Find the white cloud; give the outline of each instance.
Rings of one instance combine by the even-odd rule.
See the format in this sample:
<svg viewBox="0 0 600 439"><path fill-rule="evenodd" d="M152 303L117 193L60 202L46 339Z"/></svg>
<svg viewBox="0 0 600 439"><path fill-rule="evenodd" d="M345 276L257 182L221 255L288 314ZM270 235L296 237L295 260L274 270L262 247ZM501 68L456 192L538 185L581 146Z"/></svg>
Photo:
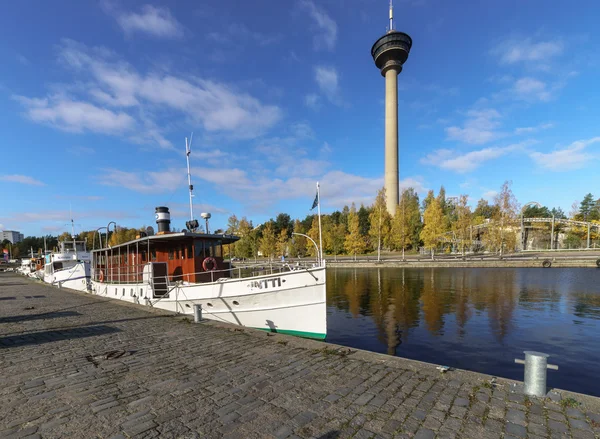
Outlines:
<svg viewBox="0 0 600 439"><path fill-rule="evenodd" d="M554 171L566 171L583 168L593 160L598 158L600 154L587 152L586 148L594 144L600 143L600 137L595 137L590 139L577 141L564 148L555 150L549 153L535 152L530 153L530 156L538 166Z"/></svg>
<svg viewBox="0 0 600 439"><path fill-rule="evenodd" d="M181 38L184 34L184 30L183 25L174 18L168 8L157 7L150 5L144 5L140 13L130 12L119 12L116 17L118 23L126 34L131 34L137 32L145 33L155 37L166 38Z"/></svg>
<svg viewBox="0 0 600 439"><path fill-rule="evenodd" d="M43 186L46 184L29 176L13 174L14 175L0 175L0 181L4 181L8 182L24 184L28 185Z"/></svg>
<svg viewBox="0 0 600 439"><path fill-rule="evenodd" d="M26 66L29 66L30 64L30 62L28 58L21 54L18 54L17 56L17 60L22 64Z"/></svg>
<svg viewBox="0 0 600 439"><path fill-rule="evenodd" d="M314 110L318 110L320 107L320 98L317 94L313 93L312 93L305 96L305 105L310 108Z"/></svg>
<svg viewBox="0 0 600 439"><path fill-rule="evenodd" d="M498 194L498 191L494 190L488 190L482 194L482 198L486 199L490 201L494 199Z"/></svg>
<svg viewBox="0 0 600 439"><path fill-rule="evenodd" d="M251 41L261 46L266 46L275 43L281 39L281 35L271 35L251 30L243 24L237 23L235 24L231 24L225 29L221 29L217 32L211 32L207 34L207 38L212 41L219 44L234 44L238 46L245 42Z"/></svg>
<svg viewBox="0 0 600 439"><path fill-rule="evenodd" d="M550 100L552 96L551 91L548 90L546 83L537 79L529 77L524 77L515 81L513 88L513 91L518 98L530 101L546 101Z"/></svg>
<svg viewBox="0 0 600 439"><path fill-rule="evenodd" d="M470 152L464 154L460 154L455 151L447 149L440 149L428 154L425 158L421 159L421 163L436 166L440 168L460 173L470 172L476 169L487 161L495 159L515 151L521 150L527 145L533 142L525 142L501 147L492 147Z"/></svg>
<svg viewBox="0 0 600 439"><path fill-rule="evenodd" d="M554 127L554 123L543 123L536 126L524 127L520 127L515 129L515 134L519 135L524 134L529 134L549 129Z"/></svg>
<svg viewBox="0 0 600 439"><path fill-rule="evenodd" d="M316 6L314 2L310 0L306 0L301 3L306 8L307 8L319 31L319 32L314 35L313 41L315 50L321 50L323 49L331 51L335 48L337 37L337 24L324 10Z"/></svg>
<svg viewBox="0 0 600 439"><path fill-rule="evenodd" d="M268 174L256 172L252 169L195 167L192 171L194 180L198 186L203 182L214 185L214 190L227 196L243 205L245 211L263 211L281 202L298 199L307 199L307 209L314 196L315 181L320 181L324 206L340 208L353 202L371 204L378 189L383 186L383 178L372 178L355 175L336 170L326 171L322 168L319 173L294 172L288 175L273 173ZM108 170L100 179L101 184L126 188L141 193L170 193L178 187L185 187L185 168L170 168L157 172L143 173L136 171L124 171L113 169ZM412 187L419 192L425 191L422 182L416 178L408 178L400 181L400 188ZM300 167L308 168L316 163L307 160L297 162Z"/></svg>
<svg viewBox="0 0 600 439"><path fill-rule="evenodd" d="M453 126L446 128L447 139L451 140L455 140L471 144L479 145L491 142L503 136L503 133L496 131L500 124L499 120L501 117L497 110L493 109L485 109L483 110L470 110L467 114L467 119L463 127Z"/></svg>
<svg viewBox="0 0 600 439"><path fill-rule="evenodd" d="M14 99L21 103L26 109L26 114L32 121L49 125L64 131L80 133L86 131L115 134L130 130L134 125L134 118L123 112L114 112L86 102L72 100L63 96L55 95L40 99L35 98L31 99L23 96L14 96Z"/></svg>
<svg viewBox="0 0 600 439"><path fill-rule="evenodd" d="M93 148L79 145L68 148L68 151L73 154L77 156L79 156L95 154L95 150Z"/></svg>
<svg viewBox="0 0 600 439"><path fill-rule="evenodd" d="M327 97L329 101L337 105L341 104L339 93L339 80L337 71L334 67L328 66L317 66L315 69L315 79L322 93Z"/></svg>
<svg viewBox="0 0 600 439"><path fill-rule="evenodd" d="M535 42L530 38L522 39L514 38L503 41L494 48L491 52L493 56L498 56L500 64L513 64L521 62L530 63L545 63L551 58L556 57L562 54L564 50L564 43L559 40L539 41Z"/></svg>
<svg viewBox="0 0 600 439"><path fill-rule="evenodd" d="M173 144L165 138L163 129L173 118L179 123L182 116L187 124L200 124L207 132L220 133L237 138L252 138L263 134L281 119L282 113L280 107L264 104L252 96L229 85L195 76L176 76L165 73L141 73L111 52L103 48L90 48L70 40L64 40L60 50L60 60L88 85L85 89L61 85L53 87L62 89L62 93L39 99L18 97L32 120L72 132L92 131L125 136L135 143L152 143L164 148L171 148ZM160 125L155 121L159 116L161 120Z"/></svg>

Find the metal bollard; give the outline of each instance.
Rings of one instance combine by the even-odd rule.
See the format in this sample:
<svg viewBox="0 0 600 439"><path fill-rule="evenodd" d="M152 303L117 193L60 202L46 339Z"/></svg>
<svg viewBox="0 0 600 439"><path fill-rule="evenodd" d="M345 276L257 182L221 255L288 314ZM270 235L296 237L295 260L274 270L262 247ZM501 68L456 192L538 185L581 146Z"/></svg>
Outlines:
<svg viewBox="0 0 600 439"><path fill-rule="evenodd" d="M193 305L194 311L194 322L196 323L200 323L202 320L202 306L199 304L195 304Z"/></svg>
<svg viewBox="0 0 600 439"><path fill-rule="evenodd" d="M542 397L546 395L547 391L546 384L546 369L558 370L558 366L556 365L547 364L547 359L549 355L544 353L532 351L524 351L525 355L525 360L515 359L515 363L525 365L524 376L524 391L526 395Z"/></svg>

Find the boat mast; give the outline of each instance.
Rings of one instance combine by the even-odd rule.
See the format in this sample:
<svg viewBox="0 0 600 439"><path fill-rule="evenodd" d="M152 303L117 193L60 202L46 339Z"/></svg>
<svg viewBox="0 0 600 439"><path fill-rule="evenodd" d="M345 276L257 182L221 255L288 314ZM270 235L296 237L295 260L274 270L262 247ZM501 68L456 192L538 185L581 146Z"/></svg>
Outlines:
<svg viewBox="0 0 600 439"><path fill-rule="evenodd" d="M193 186L191 182L190 161L191 148L193 133L191 133L189 144L187 137L185 138L186 146L187 173L188 179L189 194L190 214L190 221L194 221L193 210Z"/></svg>

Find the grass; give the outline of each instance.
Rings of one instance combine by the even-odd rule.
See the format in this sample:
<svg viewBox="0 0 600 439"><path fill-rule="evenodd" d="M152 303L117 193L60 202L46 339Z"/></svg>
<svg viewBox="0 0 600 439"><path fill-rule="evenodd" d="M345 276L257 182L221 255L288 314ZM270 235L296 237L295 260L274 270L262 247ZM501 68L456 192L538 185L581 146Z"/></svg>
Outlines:
<svg viewBox="0 0 600 439"><path fill-rule="evenodd" d="M562 407L564 409L568 407L573 408L579 407L581 404L573 398L569 397L567 398L561 399L560 404Z"/></svg>

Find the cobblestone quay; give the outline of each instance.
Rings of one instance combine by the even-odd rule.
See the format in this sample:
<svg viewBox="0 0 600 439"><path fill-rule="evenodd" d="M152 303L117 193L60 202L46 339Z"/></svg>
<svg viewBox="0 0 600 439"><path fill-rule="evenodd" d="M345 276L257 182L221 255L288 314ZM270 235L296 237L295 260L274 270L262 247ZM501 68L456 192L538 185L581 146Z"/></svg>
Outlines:
<svg viewBox="0 0 600 439"><path fill-rule="evenodd" d="M432 365L296 338L212 323L194 324L185 317L91 295L52 288L9 273L0 273L0 438L64 438L351 438L598 438L600 434L599 399L559 391L552 399L528 398L513 390L513 383L500 379L494 385L488 376L462 371L439 372Z"/></svg>

